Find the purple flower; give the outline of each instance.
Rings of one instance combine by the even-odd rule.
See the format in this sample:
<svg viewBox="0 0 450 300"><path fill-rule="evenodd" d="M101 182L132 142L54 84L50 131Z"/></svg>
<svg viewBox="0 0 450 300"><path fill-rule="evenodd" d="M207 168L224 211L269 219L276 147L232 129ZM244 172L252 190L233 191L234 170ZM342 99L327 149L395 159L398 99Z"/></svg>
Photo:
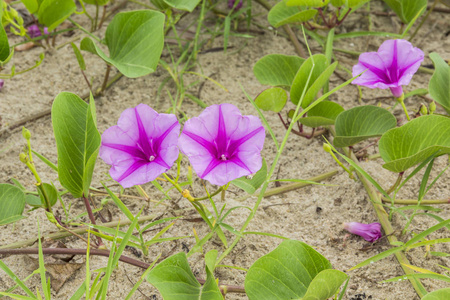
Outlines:
<svg viewBox="0 0 450 300"><path fill-rule="evenodd" d="M3 88L4 84L4 80L2 79L0 79L0 90Z"/></svg>
<svg viewBox="0 0 450 300"><path fill-rule="evenodd" d="M424 52L418 48L413 47L411 43L405 40L399 39L397 40L387 40L379 47L378 52L370 52L362 53L359 57L359 62L353 68L353 77L363 72L365 72L351 83L364 86L371 88L389 89L397 99L403 95L402 85L408 85L412 77L419 68L421 63L424 59Z"/></svg>
<svg viewBox="0 0 450 300"><path fill-rule="evenodd" d="M27 28L29 36L32 38L34 38L38 37L42 35L42 33L38 25L34 24ZM44 34L47 35L49 34L48 29L47 27L44 27Z"/></svg>
<svg viewBox="0 0 450 300"><path fill-rule="evenodd" d="M382 237L381 230L381 224L376 222L377 223L366 224L355 222L351 222L347 223L344 223L344 228L351 233L354 234L358 235L362 237L367 241L371 242L375 242L377 240Z"/></svg>
<svg viewBox="0 0 450 300"><path fill-rule="evenodd" d="M105 131L102 136L102 143L99 156L108 164L112 165L110 172L111 177L118 182L125 188L131 187L135 185L143 184L154 180L160 175L170 168L178 157L179 151L177 147L180 126L175 115L171 114L159 114L147 105L140 104L134 108L130 108L123 111L116 126L112 126Z"/></svg>
<svg viewBox="0 0 450 300"><path fill-rule="evenodd" d="M235 4L236 0L228 0L228 8L231 9L232 9ZM243 4L243 0L239 0L239 2L235 8L235 10L239 10L242 6Z"/></svg>
<svg viewBox="0 0 450 300"><path fill-rule="evenodd" d="M192 166L199 177L208 181L213 184L222 186L237 178L255 173L262 167L262 159L260 153L263 147L265 136L265 131L258 117L252 116L242 116L238 108L231 104L222 104L220 105L213 105L205 109L200 115L187 121L184 126L183 131L179 139L179 146L181 151L188 156Z"/></svg>

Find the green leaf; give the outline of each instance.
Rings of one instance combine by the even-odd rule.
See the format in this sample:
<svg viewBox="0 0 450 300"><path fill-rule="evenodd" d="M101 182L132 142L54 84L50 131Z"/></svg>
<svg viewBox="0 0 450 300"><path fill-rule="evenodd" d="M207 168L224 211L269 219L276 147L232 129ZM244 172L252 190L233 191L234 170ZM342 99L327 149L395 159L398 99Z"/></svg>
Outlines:
<svg viewBox="0 0 450 300"><path fill-rule="evenodd" d="M42 186L50 202L51 206L54 206L56 203L58 199L58 193L54 186L50 184L46 183L43 183ZM41 203L42 205L46 206L45 199L40 189L38 189L38 193L40 197Z"/></svg>
<svg viewBox="0 0 450 300"><path fill-rule="evenodd" d="M397 123L396 119L390 112L383 108L368 105L366 106L355 107L343 112L337 117L335 122L336 134L333 144L337 147L344 147L352 145L372 137L380 136L388 130L395 127Z"/></svg>
<svg viewBox="0 0 450 300"><path fill-rule="evenodd" d="M348 38L352 38L366 36L378 36L386 38L401 38L401 36L402 35L389 32L385 32L367 31L351 31L353 32L349 32L335 35L333 40Z"/></svg>
<svg viewBox="0 0 450 300"><path fill-rule="evenodd" d="M413 1L409 0L383 0L397 15L405 25L406 24L410 23L417 15L427 4L427 0L417 0Z"/></svg>
<svg viewBox="0 0 450 300"><path fill-rule="evenodd" d="M445 288L443 289L437 290L429 293L425 295L422 299L423 300L435 300L450 299L450 288Z"/></svg>
<svg viewBox="0 0 450 300"><path fill-rule="evenodd" d="M261 110L268 111L272 111L276 113L280 112L286 104L288 96L285 90L281 88L277 87L273 87L265 90L261 93L255 98L255 103Z"/></svg>
<svg viewBox="0 0 450 300"><path fill-rule="evenodd" d="M25 195L21 189L13 185L7 184L0 184L0 225L3 225L14 222L22 218L22 214L24 209L25 203Z"/></svg>
<svg viewBox="0 0 450 300"><path fill-rule="evenodd" d="M300 23L305 22L312 18L317 14L317 10L313 9L306 10L302 10L298 7L294 6L287 6L286 3L290 0L283 0L277 4L272 7L268 14L268 20L271 25L276 28L286 24L293 23Z"/></svg>
<svg viewBox="0 0 450 300"><path fill-rule="evenodd" d="M338 270L331 269L327 269L320 272L313 280L310 284L306 293L302 300L324 300L329 298L333 296L339 288L348 278L348 277L345 273Z"/></svg>
<svg viewBox="0 0 450 300"><path fill-rule="evenodd" d="M43 204L41 200L41 198L31 194L27 194L25 197L25 200L26 204L27 204L34 207L41 207Z"/></svg>
<svg viewBox="0 0 450 300"><path fill-rule="evenodd" d="M1 7L2 1L0 1L0 67L4 65L11 58L11 54L7 35L3 27L3 25L1 21L2 19L3 12L3 8Z"/></svg>
<svg viewBox="0 0 450 300"><path fill-rule="evenodd" d="M164 0L165 3L171 7L181 10L192 12L198 4L201 1L199 0Z"/></svg>
<svg viewBox="0 0 450 300"><path fill-rule="evenodd" d="M85 0L82 2L93 5L103 6L110 2L110 0Z"/></svg>
<svg viewBox="0 0 450 300"><path fill-rule="evenodd" d="M316 85L316 81L327 69L327 60L324 54L317 54L310 57L302 64L295 77L292 84L290 92L291 101L295 104L297 104L305 88L307 90L302 105L303 108L307 107L312 101L321 87L325 84L326 80L322 83L321 79ZM306 86L307 80L311 71L314 63L314 66L308 86ZM333 71L336 66L334 63ZM312 86L311 92L309 91Z"/></svg>
<svg viewBox="0 0 450 300"><path fill-rule="evenodd" d="M162 296L166 300L221 300L223 299L222 295L212 274L213 267L211 262L215 260L213 255L217 256L216 250L212 250L206 254L206 268L207 278L203 287L196 279L189 266L185 253L183 252L176 254L166 259L157 265L148 275L147 280L158 289Z"/></svg>
<svg viewBox="0 0 450 300"><path fill-rule="evenodd" d="M293 240L284 240L276 249L264 256L258 259L250 268L245 279L245 290L250 300L300 299L305 296L308 288L315 277L322 271L326 269L331 269L331 265L328 260L310 246L302 242Z"/></svg>
<svg viewBox="0 0 450 300"><path fill-rule="evenodd" d="M60 183L76 198L87 195L91 181L93 172L101 141L101 137L96 127L95 113L92 110L94 102L91 95L91 106L84 102L81 98L74 94L67 92L61 92L55 99L52 108L52 122L57 146L58 158L58 172Z"/></svg>
<svg viewBox="0 0 450 300"><path fill-rule="evenodd" d="M244 176L231 181L231 183L240 188L246 192L251 195L252 194L263 184L266 179L267 175L267 165L265 159L263 159L262 167L261 168L258 172L254 174L252 178L247 178L247 176Z"/></svg>
<svg viewBox="0 0 450 300"><path fill-rule="evenodd" d="M255 76L260 83L264 85L287 87L291 86L295 76L303 62L306 60L297 56L293 56L278 54L270 54L261 58L254 66L253 71Z"/></svg>
<svg viewBox="0 0 450 300"><path fill-rule="evenodd" d="M310 110L305 118L299 118L299 122L306 126L314 128L321 126L330 125L334 125L336 119L338 115L344 111L344 108L337 103L329 101L323 101L318 104Z"/></svg>
<svg viewBox="0 0 450 300"><path fill-rule="evenodd" d="M48 31L51 32L59 25L69 17L76 11L76 6L73 0L43 0L39 7L38 16L39 22L44 25L48 27Z"/></svg>
<svg viewBox="0 0 450 300"><path fill-rule="evenodd" d="M21 1L25 6L29 12L31 14L35 13L38 10L39 4L37 0L21 0Z"/></svg>
<svg viewBox="0 0 450 300"><path fill-rule="evenodd" d="M73 43L71 43L72 48L76 57L78 63L81 70L84 71L86 70L86 67L85 62L83 56L77 46Z"/></svg>
<svg viewBox="0 0 450 300"><path fill-rule="evenodd" d="M121 73L130 78L134 78L146 75L155 71L162 52L164 41L164 25L165 15L157 11L146 10L123 12L116 14L106 30L105 41L110 53L109 58L88 36L81 41L80 49L88 51L101 57L106 62L115 66Z"/></svg>
<svg viewBox="0 0 450 300"><path fill-rule="evenodd" d="M379 148L381 157L386 163L382 167L394 172L401 172L423 161L432 155L436 153L437 156L450 153L450 118L439 115L425 115L411 121L401 127L390 130L383 135L379 142Z"/></svg>
<svg viewBox="0 0 450 300"><path fill-rule="evenodd" d="M429 92L432 98L438 103L446 110L447 114L450 114L450 66L436 53L431 53L429 56L433 62L435 69L435 71L432 76L429 83Z"/></svg>
<svg viewBox="0 0 450 300"><path fill-rule="evenodd" d="M286 6L306 6L318 8L327 5L330 0L288 0L286 4L288 5Z"/></svg>

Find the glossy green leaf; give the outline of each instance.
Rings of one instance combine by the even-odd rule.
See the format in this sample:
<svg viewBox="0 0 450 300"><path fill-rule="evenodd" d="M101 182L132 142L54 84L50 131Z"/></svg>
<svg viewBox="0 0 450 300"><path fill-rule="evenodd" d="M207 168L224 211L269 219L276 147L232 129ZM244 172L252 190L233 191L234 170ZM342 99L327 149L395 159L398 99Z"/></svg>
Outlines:
<svg viewBox="0 0 450 300"><path fill-rule="evenodd" d="M0 67L7 62L10 58L10 49L7 35L3 27L2 22L1 23L3 13L2 2L4 0L1 0L0 3Z"/></svg>
<svg viewBox="0 0 450 300"><path fill-rule="evenodd" d="M274 87L265 90L261 93L255 98L255 103L261 110L268 111L272 111L278 113L283 109L286 104L288 98L287 93L284 89L278 87Z"/></svg>
<svg viewBox="0 0 450 300"><path fill-rule="evenodd" d="M380 136L390 129L395 127L397 123L396 119L390 112L383 108L368 105L366 106L361 106L350 109L341 113L336 119L335 123L336 135L333 144L337 147L343 147L350 146L372 137Z"/></svg>
<svg viewBox="0 0 450 300"><path fill-rule="evenodd" d="M27 194L25 197L25 200L26 204L27 204L34 207L39 207L43 205L43 204L40 197L31 194Z"/></svg>
<svg viewBox="0 0 450 300"><path fill-rule="evenodd" d="M295 104L297 104L305 88L307 91L304 98L302 105L303 109L311 103L313 99L317 94L321 87L325 84L322 80L325 75L321 76L327 69L327 60L324 54L316 54L309 58L302 64L295 77L292 84L290 92L291 101ZM307 81L312 68L314 63L314 67L308 86L306 86ZM336 67L335 63L332 70ZM320 78L319 80L316 85L316 82ZM312 86L313 88L309 91Z"/></svg>
<svg viewBox="0 0 450 300"><path fill-rule="evenodd" d="M87 195L91 181L93 172L101 141L101 137L96 127L94 100L91 95L91 106L76 95L68 92L61 92L55 99L52 108L52 122L56 141L58 156L58 172L60 183L76 198L80 197L84 194Z"/></svg>
<svg viewBox="0 0 450 300"><path fill-rule="evenodd" d="M302 300L324 300L329 298L335 295L340 286L349 278L344 272L337 270L331 269L327 269L320 272L313 280L310 284L306 293Z"/></svg>
<svg viewBox="0 0 450 300"><path fill-rule="evenodd" d="M48 31L51 32L59 25L69 17L76 11L76 6L74 0L43 0L39 7L38 14L38 18L40 23L48 27Z"/></svg>
<svg viewBox="0 0 450 300"><path fill-rule="evenodd" d="M295 76L304 61L304 59L297 56L293 56L278 54L270 54L265 56L258 60L254 66L253 71L255 76L260 83L264 85L287 87L291 86Z"/></svg>
<svg viewBox="0 0 450 300"><path fill-rule="evenodd" d="M267 175L267 165L265 159L263 159L263 163L261 169L252 176L251 178L247 176L244 176L231 181L231 183L245 191L248 194L254 194L257 189L263 184L266 179Z"/></svg>
<svg viewBox="0 0 450 300"><path fill-rule="evenodd" d="M326 68L315 80L309 87L306 93L302 103L302 107L305 108L311 104L315 99L315 98L319 92L327 83L330 77L333 73L335 69L337 66L338 62L335 62Z"/></svg>
<svg viewBox="0 0 450 300"><path fill-rule="evenodd" d="M51 206L54 206L56 203L58 199L58 193L54 186L50 184L46 183L43 183L42 185L45 190L45 192L50 202ZM42 205L46 206L45 202L45 198L39 188L38 191L39 195Z"/></svg>
<svg viewBox="0 0 450 300"><path fill-rule="evenodd" d="M7 184L0 184L0 225L3 225L14 222L22 218L22 214L25 206L25 195L21 189L13 185Z"/></svg>
<svg viewBox="0 0 450 300"><path fill-rule="evenodd" d="M413 0L415 1L407 0L383 0L397 15L401 20L405 24L407 24L416 17L416 16L427 4L428 0Z"/></svg>
<svg viewBox="0 0 450 300"><path fill-rule="evenodd" d="M437 290L429 293L425 295L422 299L423 300L437 300L450 299L450 288L445 288L443 289Z"/></svg>
<svg viewBox="0 0 450 300"><path fill-rule="evenodd" d="M347 0L331 0L331 4L336 7L340 7L344 5L346 1Z"/></svg>
<svg viewBox="0 0 450 300"><path fill-rule="evenodd" d="M293 240L284 240L276 249L264 256L258 259L250 268L245 279L245 290L250 300L272 300L301 299L307 292L308 288L315 277L322 271L326 269L331 269L331 265L328 260L310 246L302 242Z"/></svg>
<svg viewBox="0 0 450 300"><path fill-rule="evenodd" d="M37 12L38 8L39 8L39 4L37 0L21 0L21 1L25 6L31 15L32 14L36 12Z"/></svg>
<svg viewBox="0 0 450 300"><path fill-rule="evenodd" d="M153 5L160 10L164 11L165 10L170 7L169 6L164 0L150 0Z"/></svg>
<svg viewBox="0 0 450 300"><path fill-rule="evenodd" d="M432 76L429 83L429 92L432 98L444 108L449 115L450 113L450 66L436 53L432 53L429 55L434 64L435 70Z"/></svg>
<svg viewBox="0 0 450 300"><path fill-rule="evenodd" d="M166 259L157 265L148 275L147 280L158 289L164 299L165 300L222 300L223 298L212 273L215 260L214 256L217 256L217 250L213 250L206 254L206 268L207 278L205 284L202 286L196 279L189 266L185 253L183 252L176 254Z"/></svg>
<svg viewBox="0 0 450 300"><path fill-rule="evenodd" d="M288 5L286 6L307 6L316 8L323 7L328 4L330 0L288 0L286 4Z"/></svg>
<svg viewBox="0 0 450 300"><path fill-rule="evenodd" d="M321 126L334 125L336 119L338 115L344 111L344 108L337 103L329 101L323 101L314 107L307 113L307 117L299 119L299 122L306 126L314 128Z"/></svg>
<svg viewBox="0 0 450 300"><path fill-rule="evenodd" d="M425 115L411 121L401 127L390 130L383 135L379 142L379 148L381 157L386 163L382 167L394 172L401 172L423 161L434 154L439 155L450 153L450 118L439 115Z"/></svg>
<svg viewBox="0 0 450 300"><path fill-rule="evenodd" d="M317 14L317 10L313 9L306 10L302 10L296 6L287 6L286 4L289 0L283 0L272 7L272 8L269 12L268 16L268 20L271 25L276 28L286 24L293 23L297 23L305 22L312 18Z"/></svg>
<svg viewBox="0 0 450 300"><path fill-rule="evenodd" d="M345 0L345 5L350 8L352 9L356 9L363 5L370 0Z"/></svg>
<svg viewBox="0 0 450 300"><path fill-rule="evenodd" d="M181 10L192 12L198 4L201 1L199 0L164 0L165 3L171 7Z"/></svg>
<svg viewBox="0 0 450 300"><path fill-rule="evenodd" d="M164 41L164 25L165 15L157 11L145 10L124 12L116 14L106 30L105 42L108 47L110 56L108 57L91 39L87 37L83 39L80 45L81 50L85 50L90 52L99 56L108 63L114 65L121 73L130 78L134 78L146 75L155 71L162 52Z"/></svg>

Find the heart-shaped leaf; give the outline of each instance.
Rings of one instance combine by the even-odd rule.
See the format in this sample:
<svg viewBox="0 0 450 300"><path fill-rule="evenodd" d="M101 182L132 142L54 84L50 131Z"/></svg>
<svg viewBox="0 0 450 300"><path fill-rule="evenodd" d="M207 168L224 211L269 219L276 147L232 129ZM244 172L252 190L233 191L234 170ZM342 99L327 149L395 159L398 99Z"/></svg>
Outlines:
<svg viewBox="0 0 450 300"><path fill-rule="evenodd" d="M55 99L52 108L52 123L57 146L58 160L58 172L60 183L76 198L87 195L91 181L93 171L100 146L101 141L101 137L96 127L95 106L92 96L89 105L76 95L68 92L61 92Z"/></svg>
<svg viewBox="0 0 450 300"><path fill-rule="evenodd" d="M307 6L317 8L323 7L328 4L330 0L288 0L287 2L287 6Z"/></svg>
<svg viewBox="0 0 450 300"><path fill-rule="evenodd" d="M321 126L334 125L336 119L338 115L344 111L344 108L337 103L329 101L323 101L318 104L307 112L307 117L299 119L299 122L306 126L314 128Z"/></svg>
<svg viewBox="0 0 450 300"><path fill-rule="evenodd" d="M311 282L305 295L301 300L316 300L327 299L333 296L339 288L348 278L346 274L341 271L332 269L327 269L322 271L314 277L313 281Z"/></svg>
<svg viewBox="0 0 450 300"><path fill-rule="evenodd" d="M185 253L183 252L176 254L164 260L151 270L147 278L147 280L158 289L164 299L165 300L224 300L213 275L214 266L217 255L217 250L213 250L209 252L205 256L207 278L205 284L202 286L196 279L189 266Z"/></svg>
<svg viewBox="0 0 450 300"><path fill-rule="evenodd" d="M162 52L164 41L164 25L165 15L157 11L145 10L124 12L116 14L106 30L105 41L110 53L109 57L88 37L84 38L80 45L81 50L85 50L90 52L99 56L108 63L114 65L121 73L130 78L134 78L146 75L155 71Z"/></svg>
<svg viewBox="0 0 450 300"><path fill-rule="evenodd" d="M25 195L23 191L19 188L15 186L8 184L0 184L0 225L8 224L14 222L23 218L22 214L25 206Z"/></svg>
<svg viewBox="0 0 450 300"><path fill-rule="evenodd" d="M415 119L400 127L387 131L382 137L379 142L379 148L381 157L386 163L382 167L394 172L402 172L415 165L423 161L432 155L440 155L450 153L450 118L439 115L426 115Z"/></svg>
<svg viewBox="0 0 450 300"><path fill-rule="evenodd" d="M427 4L427 0L413 0L415 1L407 0L383 0L397 15L401 20L405 24L407 24L413 20L416 16Z"/></svg>
<svg viewBox="0 0 450 300"><path fill-rule="evenodd" d="M304 61L304 59L297 56L291 56L279 54L269 54L260 59L254 66L253 71L255 76L260 83L264 85L279 86L289 88L292 84L294 78L300 67Z"/></svg>
<svg viewBox="0 0 450 300"><path fill-rule="evenodd" d="M276 28L286 24L293 23L300 23L308 21L312 18L317 14L317 10L313 9L303 10L296 6L287 6L286 4L289 0L283 0L272 7L272 8L269 12L268 16L268 20L271 25Z"/></svg>
<svg viewBox="0 0 450 300"><path fill-rule="evenodd" d="M306 93L302 103L302 107L305 108L313 101L317 94L327 81L333 72L337 65L337 62L330 66L328 66L326 57L322 54L317 54L310 57L302 64L293 81L290 92L291 101L295 104L297 104L305 88L306 89ZM314 64L314 67L307 87L306 85L307 81L313 67Z"/></svg>
<svg viewBox="0 0 450 300"><path fill-rule="evenodd" d="M3 9L4 8L0 7L0 67L4 65L10 58L10 49L7 35L3 27L3 25L1 21L3 13Z"/></svg>
<svg viewBox="0 0 450 300"><path fill-rule="evenodd" d="M263 163L261 169L250 178L246 176L231 181L231 183L245 191L246 193L251 195L252 194L263 184L266 179L267 175L267 165L265 159L263 159Z"/></svg>
<svg viewBox="0 0 450 300"><path fill-rule="evenodd" d="M450 66L436 53L432 53L429 55L434 64L435 70L432 76L429 83L429 92L432 98L444 108L449 115L450 113Z"/></svg>
<svg viewBox="0 0 450 300"><path fill-rule="evenodd" d="M423 300L437 300L450 299L450 288L445 288L443 289L437 290L429 293L425 295L422 299Z"/></svg>
<svg viewBox="0 0 450 300"><path fill-rule="evenodd" d="M58 193L54 186L50 184L46 183L43 183L42 185L49 200L51 206L54 206L56 203L58 199ZM40 189L38 189L39 196L41 201L42 205L46 206L45 199Z"/></svg>
<svg viewBox="0 0 450 300"><path fill-rule="evenodd" d="M288 98L287 93L284 89L277 87L273 87L275 88L270 88L265 90L261 93L255 98L255 103L261 110L268 111L272 111L277 113L281 111L284 107L286 103Z"/></svg>
<svg viewBox="0 0 450 300"><path fill-rule="evenodd" d="M21 0L21 1L25 6L29 12L31 14L35 13L38 9L39 8L39 4L37 0ZM42 0L41 1L42 3Z"/></svg>
<svg viewBox="0 0 450 300"><path fill-rule="evenodd" d="M40 4L38 12L38 18L40 23L48 27L48 31L51 32L59 25L69 17L76 11L76 6L74 0L43 0Z"/></svg>
<svg viewBox="0 0 450 300"><path fill-rule="evenodd" d="M337 147L343 147L350 146L372 137L380 136L388 130L395 127L397 123L396 119L388 110L375 106L361 106L352 108L339 114L335 121L335 125L336 135L333 144Z"/></svg>
<svg viewBox="0 0 450 300"><path fill-rule="evenodd" d="M250 300L271 300L278 299L282 300L289 299L302 299L307 292L308 288L316 276L322 271L327 269L331 269L331 265L328 260L310 246L302 242L293 240L284 240L276 249L264 256L258 259L250 268L245 279L245 290Z"/></svg>

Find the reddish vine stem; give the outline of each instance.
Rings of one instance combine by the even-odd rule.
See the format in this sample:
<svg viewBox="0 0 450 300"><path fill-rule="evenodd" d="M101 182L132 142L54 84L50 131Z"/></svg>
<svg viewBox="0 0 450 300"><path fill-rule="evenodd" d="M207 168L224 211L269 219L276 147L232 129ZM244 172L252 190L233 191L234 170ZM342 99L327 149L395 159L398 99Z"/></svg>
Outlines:
<svg viewBox="0 0 450 300"><path fill-rule="evenodd" d="M42 248L43 255L86 255L88 250L86 249L55 248ZM39 254L39 248L24 248L22 249L0 249L0 255L12 255L35 254ZM145 270L149 268L150 264L121 254L119 260L125 263L141 268ZM245 289L241 286L227 285L219 284L219 288L223 294L230 293L245 293ZM109 257L110 253L108 250L90 249L88 255ZM205 284L206 280L200 278L196 278L200 284Z"/></svg>
<svg viewBox="0 0 450 300"><path fill-rule="evenodd" d="M292 129L291 132L299 136L303 137L307 139L310 139L314 137L319 136L325 133L326 131L326 129L315 130L317 129L315 128L313 128L312 132L309 134L299 130ZM280 119L283 124L283 125L287 130L289 127L289 123L288 123L285 121L280 113L278 113L278 115Z"/></svg>
<svg viewBox="0 0 450 300"><path fill-rule="evenodd" d="M89 201L90 200L83 195L82 199L83 198L86 209L90 220L92 224L96 225L95 218L92 211ZM104 247L104 244L101 237L96 235L97 241L98 246L100 247L103 245ZM98 232L98 230L94 228L93 230L97 232Z"/></svg>

